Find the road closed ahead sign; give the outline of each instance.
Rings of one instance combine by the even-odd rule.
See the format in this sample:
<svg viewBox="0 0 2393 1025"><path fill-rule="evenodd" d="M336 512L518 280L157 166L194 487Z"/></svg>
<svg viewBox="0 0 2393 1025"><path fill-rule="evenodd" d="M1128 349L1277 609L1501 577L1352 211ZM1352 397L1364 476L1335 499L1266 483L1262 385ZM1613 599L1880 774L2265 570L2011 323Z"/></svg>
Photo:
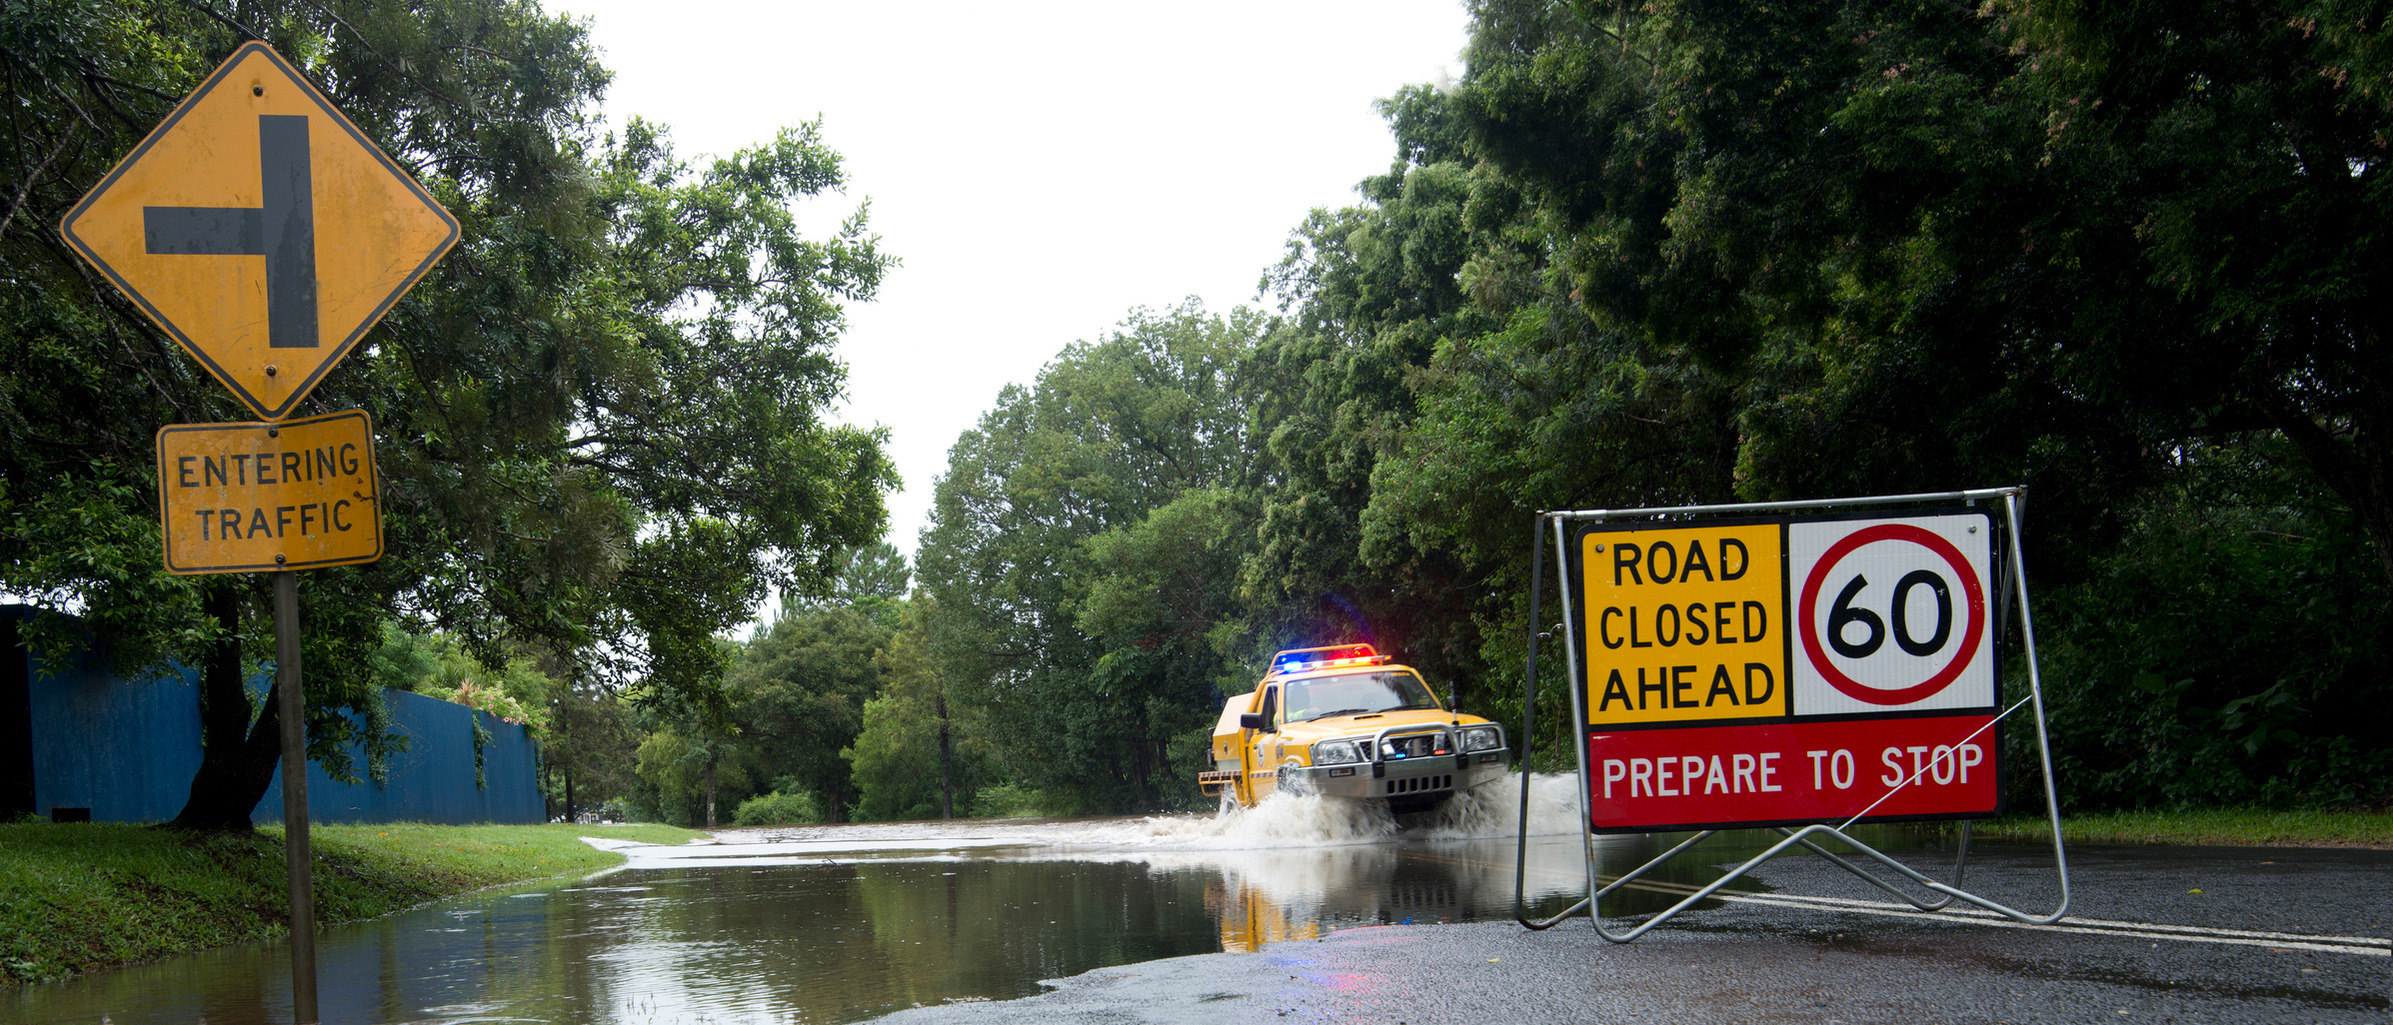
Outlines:
<svg viewBox="0 0 2393 1025"><path fill-rule="evenodd" d="M1590 822L1598 832L1781 825L1866 816L1868 820L1966 818L1997 814L2002 804L1993 718L1997 699L1992 518L1981 511L1690 524L1595 524L1578 531L1571 553L1572 588L1580 601L1577 637L1586 733Z"/></svg>

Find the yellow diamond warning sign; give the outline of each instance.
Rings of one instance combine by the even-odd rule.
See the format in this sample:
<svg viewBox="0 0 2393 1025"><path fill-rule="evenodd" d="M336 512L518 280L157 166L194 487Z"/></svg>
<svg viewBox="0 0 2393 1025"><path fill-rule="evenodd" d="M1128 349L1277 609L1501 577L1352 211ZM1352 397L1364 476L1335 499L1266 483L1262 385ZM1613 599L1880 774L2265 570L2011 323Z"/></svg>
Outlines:
<svg viewBox="0 0 2393 1025"><path fill-rule="evenodd" d="M69 242L263 419L282 419L459 238L457 221L267 45L253 41L239 48L61 220Z"/></svg>
<svg viewBox="0 0 2393 1025"><path fill-rule="evenodd" d="M370 418L360 410L272 423L168 425L157 433L157 451L161 517L166 569L177 574L291 570L373 562L383 548Z"/></svg>

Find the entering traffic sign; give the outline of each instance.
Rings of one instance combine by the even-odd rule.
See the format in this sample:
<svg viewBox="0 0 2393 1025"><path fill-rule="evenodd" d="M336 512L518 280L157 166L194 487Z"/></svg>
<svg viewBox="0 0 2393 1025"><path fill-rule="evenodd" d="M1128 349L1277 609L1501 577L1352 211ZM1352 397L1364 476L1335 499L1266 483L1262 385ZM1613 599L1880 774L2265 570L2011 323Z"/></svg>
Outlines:
<svg viewBox="0 0 2393 1025"><path fill-rule="evenodd" d="M356 410L326 416L277 422L170 425L157 432L160 509L166 568L176 574L298 570L372 562L382 554L383 540L370 417Z"/></svg>
<svg viewBox="0 0 2393 1025"><path fill-rule="evenodd" d="M67 240L263 420L285 418L362 337L457 242L459 223L268 45L254 41L239 48L61 220Z"/></svg>

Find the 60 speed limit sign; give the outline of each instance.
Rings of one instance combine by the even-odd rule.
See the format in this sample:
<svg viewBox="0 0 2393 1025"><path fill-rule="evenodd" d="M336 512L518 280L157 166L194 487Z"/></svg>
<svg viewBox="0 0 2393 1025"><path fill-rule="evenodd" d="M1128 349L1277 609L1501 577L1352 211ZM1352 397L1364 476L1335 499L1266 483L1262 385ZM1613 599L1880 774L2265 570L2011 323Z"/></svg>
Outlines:
<svg viewBox="0 0 2393 1025"><path fill-rule="evenodd" d="M1996 701L1990 605L1991 521L1984 513L1904 518L1790 523L1786 531L1795 648L1792 670L1794 713L1801 716L1991 708Z"/></svg>

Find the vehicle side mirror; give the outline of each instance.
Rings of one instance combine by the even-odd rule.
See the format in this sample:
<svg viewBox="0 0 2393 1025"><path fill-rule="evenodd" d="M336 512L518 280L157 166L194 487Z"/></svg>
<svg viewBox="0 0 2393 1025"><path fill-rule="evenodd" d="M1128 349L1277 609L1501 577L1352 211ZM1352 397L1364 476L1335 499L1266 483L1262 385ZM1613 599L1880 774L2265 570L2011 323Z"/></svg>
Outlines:
<svg viewBox="0 0 2393 1025"><path fill-rule="evenodd" d="M1242 713L1239 719L1240 729L1256 730L1266 728L1264 716L1259 713Z"/></svg>

